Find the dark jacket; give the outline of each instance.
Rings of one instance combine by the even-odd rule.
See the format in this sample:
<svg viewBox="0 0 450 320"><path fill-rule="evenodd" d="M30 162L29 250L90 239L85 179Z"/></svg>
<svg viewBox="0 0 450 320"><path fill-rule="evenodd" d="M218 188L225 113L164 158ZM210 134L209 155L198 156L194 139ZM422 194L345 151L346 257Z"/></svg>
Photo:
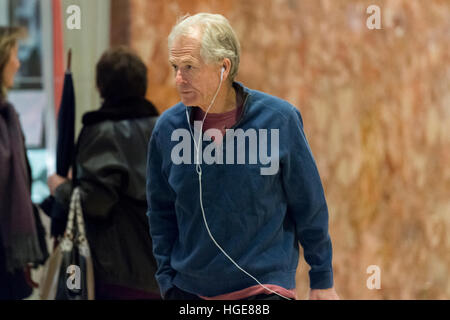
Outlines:
<svg viewBox="0 0 450 320"><path fill-rule="evenodd" d="M2 235L0 231L0 300L17 300L26 298L31 295L33 290L27 282L24 270L17 270L13 273L7 272L6 263L6 253L2 243ZM44 264L48 256L47 246L45 240L45 230L42 224L37 207L33 205L33 211L35 222L35 226L37 231L40 248L42 252L42 260L34 262L36 265L40 264ZM25 161L27 172L27 176L26 184L31 194L32 176L31 167L27 155L25 145L25 137L21 129L22 133L18 148L24 149ZM11 121L4 112L0 112L0 117L5 117L4 121ZM0 110L5 110L4 105L5 107L6 102L0 100ZM6 172L0 172L0 174L6 174ZM5 199L0 199L1 201Z"/></svg>
<svg viewBox="0 0 450 320"><path fill-rule="evenodd" d="M16 270L13 274L6 271L6 260L5 251L1 243L1 232L0 235L0 300L17 300L24 299L28 297L32 294L33 290L27 282L24 270ZM31 168L27 159L27 167L30 178L31 176ZM43 228L39 219L39 224L36 225L40 228ZM29 184L31 190L31 181L30 179ZM36 209L34 206L33 208L35 211ZM25 148L25 142L23 147Z"/></svg>
<svg viewBox="0 0 450 320"><path fill-rule="evenodd" d="M147 147L158 113L154 106L143 98L130 98L116 101L106 101L100 110L88 113L83 118L83 128L79 136L76 149L76 166L74 171L75 183L81 187L81 197L88 239L93 256L96 281L105 284L111 284L153 292L159 292L155 279L156 263L152 254L152 246L146 214L147 207L145 191L146 177L146 161ZM73 183L66 183L57 188L55 197L67 210Z"/></svg>

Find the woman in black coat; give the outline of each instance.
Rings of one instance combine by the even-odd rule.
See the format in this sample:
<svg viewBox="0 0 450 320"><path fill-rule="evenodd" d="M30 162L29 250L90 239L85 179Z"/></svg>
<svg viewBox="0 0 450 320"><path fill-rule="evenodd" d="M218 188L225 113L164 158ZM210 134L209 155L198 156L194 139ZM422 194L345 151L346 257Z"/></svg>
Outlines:
<svg viewBox="0 0 450 320"><path fill-rule="evenodd" d="M31 173L26 154L24 139L18 115L14 108L7 100L6 92L13 86L15 75L20 67L20 63L17 56L18 48L18 40L22 35L22 30L8 27L0 27L0 300L22 299L32 295L32 285L28 267L29 263L43 262L45 256L44 247L40 247L37 230L40 222L31 200Z"/></svg>
<svg viewBox="0 0 450 320"><path fill-rule="evenodd" d="M140 58L128 49L123 47L105 52L97 65L97 87L104 101L99 110L85 114L83 118L83 127L78 139L76 150L76 164L73 175L79 183L88 241L91 248L96 282L96 299L160 299L159 291L154 275L156 271L156 262L152 253L152 246L146 214L147 206L145 191L147 146L158 115L156 108L145 98L147 86L147 68ZM73 182L58 176L53 176L49 178L49 187L57 202L68 210Z"/></svg>

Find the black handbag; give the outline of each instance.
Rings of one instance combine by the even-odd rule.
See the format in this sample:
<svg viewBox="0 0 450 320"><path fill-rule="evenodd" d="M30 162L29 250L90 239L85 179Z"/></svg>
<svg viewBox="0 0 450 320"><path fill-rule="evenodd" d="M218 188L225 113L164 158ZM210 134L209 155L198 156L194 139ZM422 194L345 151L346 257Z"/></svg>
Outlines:
<svg viewBox="0 0 450 320"><path fill-rule="evenodd" d="M88 242L86 237L80 198L80 190L77 186L73 191L71 199L70 208L66 230L63 238L50 257L47 263L41 283L40 297L44 300L93 300L95 295L94 290L94 272L91 254Z"/></svg>
<svg viewBox="0 0 450 320"><path fill-rule="evenodd" d="M48 258L49 258L49 254L46 239L46 231L42 223L42 221L40 215L38 206L34 205L33 206L33 212L35 220L36 229L38 238L39 246L41 250L42 254L42 259L34 262L34 267L36 268L40 265L44 265Z"/></svg>

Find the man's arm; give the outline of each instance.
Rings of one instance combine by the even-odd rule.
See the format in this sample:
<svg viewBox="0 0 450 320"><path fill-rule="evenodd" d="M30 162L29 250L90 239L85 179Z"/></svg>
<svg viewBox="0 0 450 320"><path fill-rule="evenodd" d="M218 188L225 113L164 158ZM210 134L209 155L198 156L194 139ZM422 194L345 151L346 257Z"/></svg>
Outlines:
<svg viewBox="0 0 450 320"><path fill-rule="evenodd" d="M322 185L318 171L311 151L303 130L303 125L300 113L297 109L293 108L292 112L289 117L289 140L287 154L282 160L282 176L288 202L288 211L295 222L297 236L304 250L305 259L311 268L309 273L311 293L310 298L317 297L327 289L333 288L332 253L332 245L328 230L328 210Z"/></svg>
<svg viewBox="0 0 450 320"><path fill-rule="evenodd" d="M176 271L171 268L170 258L173 246L178 236L178 230L175 209L175 194L169 184L166 176L163 171L163 164L161 150L158 144L158 132L154 132L150 141L149 146L147 166L147 188L148 212L147 214L149 219L150 233L153 243L153 253L158 265L156 275L156 279L159 285L162 297L166 297L168 292L173 286L172 281Z"/></svg>

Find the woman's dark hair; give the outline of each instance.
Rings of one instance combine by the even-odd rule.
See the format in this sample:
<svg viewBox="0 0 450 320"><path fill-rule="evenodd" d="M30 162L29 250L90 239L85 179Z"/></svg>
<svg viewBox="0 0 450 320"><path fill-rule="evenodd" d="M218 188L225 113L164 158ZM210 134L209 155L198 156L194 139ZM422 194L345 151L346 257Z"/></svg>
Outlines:
<svg viewBox="0 0 450 320"><path fill-rule="evenodd" d="M102 98L106 100L128 97L144 97L147 89L147 67L138 55L128 48L122 46L107 50L102 56L97 64L96 71L96 84Z"/></svg>

